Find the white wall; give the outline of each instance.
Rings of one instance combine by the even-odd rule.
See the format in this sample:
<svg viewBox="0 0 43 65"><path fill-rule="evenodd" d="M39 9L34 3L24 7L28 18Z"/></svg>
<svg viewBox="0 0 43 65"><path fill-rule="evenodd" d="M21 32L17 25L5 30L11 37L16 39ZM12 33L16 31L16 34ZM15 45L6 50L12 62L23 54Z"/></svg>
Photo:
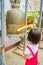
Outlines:
<svg viewBox="0 0 43 65"><path fill-rule="evenodd" d="M4 1L5 13L9 10L11 9L11 5L10 0L4 0Z"/></svg>
<svg viewBox="0 0 43 65"><path fill-rule="evenodd" d="M36 0L34 1L38 2L39 9L38 7L37 9L37 5L35 5L33 0L28 0L29 4L28 2L28 8L27 6L28 11L32 11L30 10L35 11L39 11L40 9L40 0ZM21 10L25 11L25 1L27 0L21 0L20 7ZM31 9L29 6L30 3Z"/></svg>
<svg viewBox="0 0 43 65"><path fill-rule="evenodd" d="M10 8L11 10L11 5L10 0L4 0L5 2L5 12L7 12ZM21 10L25 11L25 0L21 0L20 7ZM34 10L34 8L33 3L32 5L33 1L34 0L28 0L32 7L32 10ZM29 6L28 4L28 10L31 11L30 7ZM38 12L39 9L35 8ZM40 0L38 0L36 1L40 2ZM39 3L39 5L40 5L40 4Z"/></svg>

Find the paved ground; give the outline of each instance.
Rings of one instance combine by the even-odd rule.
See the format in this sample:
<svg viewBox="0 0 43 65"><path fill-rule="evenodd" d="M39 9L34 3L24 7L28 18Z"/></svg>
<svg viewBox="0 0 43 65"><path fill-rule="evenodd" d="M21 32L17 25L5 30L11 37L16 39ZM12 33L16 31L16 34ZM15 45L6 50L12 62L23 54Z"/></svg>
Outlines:
<svg viewBox="0 0 43 65"><path fill-rule="evenodd" d="M14 53L12 52L16 49L14 47L13 49L7 52L6 53L6 61L7 65L13 65L17 62L19 61L19 62L17 65L24 65L24 61L21 57ZM20 61L18 60L22 60Z"/></svg>
<svg viewBox="0 0 43 65"><path fill-rule="evenodd" d="M22 57L18 56L17 54L13 53L14 50L15 50L16 47L6 52L5 56L6 55L6 63L7 65L16 65L16 63L17 63L17 65L24 65L25 61ZM39 50L39 62L40 64L39 65L43 65L43 49L41 49ZM39 45L43 47L43 44ZM19 61L19 63L17 63ZM20 60L20 61L19 60Z"/></svg>
<svg viewBox="0 0 43 65"><path fill-rule="evenodd" d="M41 48L39 51L39 61L40 65L43 65L43 50Z"/></svg>

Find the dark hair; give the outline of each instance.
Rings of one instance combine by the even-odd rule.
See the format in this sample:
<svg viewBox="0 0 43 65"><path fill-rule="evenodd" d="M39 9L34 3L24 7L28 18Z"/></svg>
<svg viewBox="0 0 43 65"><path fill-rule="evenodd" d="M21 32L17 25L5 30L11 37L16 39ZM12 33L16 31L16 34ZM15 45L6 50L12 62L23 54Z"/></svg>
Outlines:
<svg viewBox="0 0 43 65"><path fill-rule="evenodd" d="M34 44L37 44L40 40L41 36L41 32L37 29L31 29L29 33L28 34L28 41L30 41Z"/></svg>

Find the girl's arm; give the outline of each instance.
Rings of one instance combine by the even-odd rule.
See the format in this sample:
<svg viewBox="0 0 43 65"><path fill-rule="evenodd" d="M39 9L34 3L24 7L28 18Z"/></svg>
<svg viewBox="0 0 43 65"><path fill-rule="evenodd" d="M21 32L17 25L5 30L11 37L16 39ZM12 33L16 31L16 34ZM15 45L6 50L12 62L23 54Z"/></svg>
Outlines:
<svg viewBox="0 0 43 65"><path fill-rule="evenodd" d="M28 57L28 55L23 53L19 50L20 51L18 51L20 56L21 56L25 59L29 58Z"/></svg>

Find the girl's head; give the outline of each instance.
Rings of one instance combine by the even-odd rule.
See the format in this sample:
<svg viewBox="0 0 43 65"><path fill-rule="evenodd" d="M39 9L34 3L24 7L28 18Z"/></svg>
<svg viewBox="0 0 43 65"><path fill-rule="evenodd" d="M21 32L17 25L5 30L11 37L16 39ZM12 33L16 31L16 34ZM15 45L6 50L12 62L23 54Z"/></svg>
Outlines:
<svg viewBox="0 0 43 65"><path fill-rule="evenodd" d="M31 29L29 33L28 34L28 41L33 42L31 43L36 44L40 41L41 35L40 31L37 29Z"/></svg>

